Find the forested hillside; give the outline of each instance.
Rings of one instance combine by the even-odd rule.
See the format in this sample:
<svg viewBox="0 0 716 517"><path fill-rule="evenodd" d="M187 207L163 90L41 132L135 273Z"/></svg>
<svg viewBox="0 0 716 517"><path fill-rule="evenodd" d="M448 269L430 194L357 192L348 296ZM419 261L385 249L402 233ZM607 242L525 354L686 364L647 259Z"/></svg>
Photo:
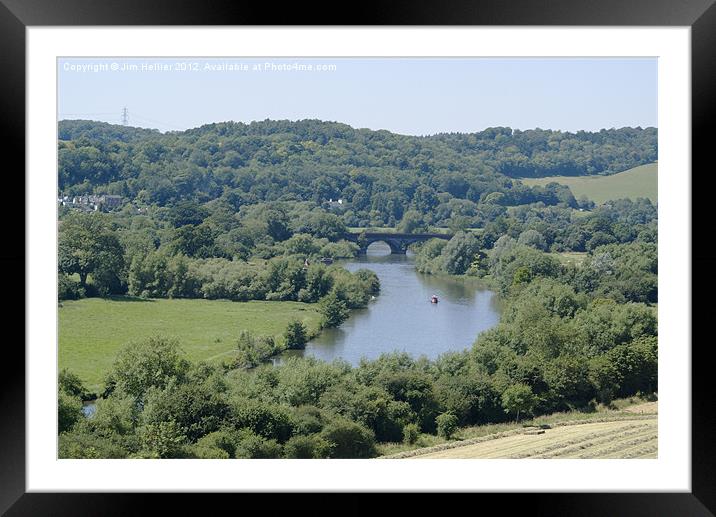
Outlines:
<svg viewBox="0 0 716 517"><path fill-rule="evenodd" d="M524 417L609 406L614 399L640 395L653 398L658 391L658 207L648 199L617 199L597 206L555 183L530 188L509 175L608 174L656 160L656 129L625 129L576 134L496 128L479 133L411 137L317 121L214 124L176 134L83 121L60 122L59 152L58 295L61 305L60 357L74 356L73 369L60 371L58 402L59 458L370 458L389 450L416 448L452 439L461 427L521 421ZM315 332L341 326L353 309L365 309L400 282L384 283L369 267L350 271L338 260L356 257L360 247L346 239L349 227L391 226L401 232L414 233L447 226L454 235L412 246L416 270L425 275L477 278L501 297L500 323L476 336L473 346L428 359L397 351L392 343L360 343L388 347L378 359L351 364L289 357L274 366L269 359L289 350L302 350ZM129 336L125 344L108 347L105 338L87 339L86 327L103 325L105 331ZM201 336L185 331L198 318L224 333ZM82 400L97 398L93 416L85 417ZM233 302L235 313L219 312ZM439 308L449 315L442 294ZM406 334L418 332L410 321ZM452 339L449 332L434 339Z"/></svg>
<svg viewBox="0 0 716 517"><path fill-rule="evenodd" d="M187 197L203 203L223 196L235 206L267 201L296 200L322 203L330 199L343 199L347 208L344 219L349 226L376 224L395 225L410 208L425 215L456 198L469 218L493 205L509 206L538 202L576 206L576 202L567 188L560 186L528 187L510 178L561 175L611 174L657 159L657 129L628 128L572 133L543 130L518 131L507 128L492 128L474 134L442 134L424 137L398 135L389 132L353 128L344 124L314 120L254 122L250 124L228 122L212 124L182 132L160 133L156 131L72 119L59 123L59 189L67 195L116 194L142 205L167 206Z"/></svg>

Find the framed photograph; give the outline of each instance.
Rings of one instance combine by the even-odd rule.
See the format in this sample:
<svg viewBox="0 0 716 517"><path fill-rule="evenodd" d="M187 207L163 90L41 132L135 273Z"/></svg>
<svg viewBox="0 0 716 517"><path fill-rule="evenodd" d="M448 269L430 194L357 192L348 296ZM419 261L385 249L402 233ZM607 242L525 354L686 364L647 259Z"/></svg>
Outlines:
<svg viewBox="0 0 716 517"><path fill-rule="evenodd" d="M716 9L711 2L633 2L596 7L585 2L545 5L460 2L449 8L425 3L374 11L362 5L349 26L332 19L319 26L307 11L278 27L264 11L237 12L229 3L211 6L120 3L111 10L82 2L3 1L0 10L7 148L19 157L24 200L25 346L5 374L0 510L10 515L127 513L141 492L400 492L527 493L516 504L553 513L649 515L664 512L710 516L716 506L709 364L704 347L693 346L693 320L710 305L692 303L692 265L710 288L711 252L692 255L692 237L705 218L692 215L692 208L708 206L705 187L692 193L691 169L706 160L705 131L714 107ZM8 247L4 258L13 271L22 269L19 247Z"/></svg>

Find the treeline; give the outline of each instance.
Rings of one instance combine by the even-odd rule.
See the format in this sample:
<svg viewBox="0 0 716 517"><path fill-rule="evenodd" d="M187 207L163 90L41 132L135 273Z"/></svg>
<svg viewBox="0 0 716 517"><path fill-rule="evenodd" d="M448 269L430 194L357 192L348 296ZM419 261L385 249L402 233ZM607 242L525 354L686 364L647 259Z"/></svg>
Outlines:
<svg viewBox="0 0 716 517"><path fill-rule="evenodd" d="M603 129L597 132L578 131L574 133L539 129L522 131L504 127L488 128L481 133L467 134L453 133L437 135L433 138L441 140L460 153L477 156L496 171L511 177L540 177L562 175L573 176L617 173L644 163L657 161L657 129L652 127L644 129L640 128Z"/></svg>
<svg viewBox="0 0 716 517"><path fill-rule="evenodd" d="M316 302L334 290L349 308L365 307L370 296L377 294L378 286L377 276L372 271L362 270L352 273L338 266L326 266L320 263L305 265L304 260L296 256L279 257L259 262L243 262L224 259L189 259L182 255L171 255L158 251L136 259L131 264L128 277L128 295L150 298L190 298L223 299L238 301L252 300Z"/></svg>
<svg viewBox="0 0 716 517"><path fill-rule="evenodd" d="M658 244L637 242L622 244L611 244L598 247L588 254L580 264L570 263L562 265L559 259L519 242L508 236L500 237L491 250L480 249L480 239L472 234L460 233L448 242L436 239L428 242L420 249L416 259L416 269L424 273L466 274L482 278L505 294L515 286L528 283L537 278L556 278L577 292L600 298L607 298L619 303L629 302L654 303L658 302Z"/></svg>
<svg viewBox="0 0 716 517"><path fill-rule="evenodd" d="M304 278L298 278L292 287L277 287L288 280L275 281L275 268L288 275L307 259L313 267L320 259L351 258L359 252L356 244L343 239L348 228L339 215L327 211L310 202L293 203L281 202L234 206L228 196L203 205L194 201L182 201L170 207L154 207L141 213L130 210L109 214L62 211L59 227L60 299L127 293L138 296L227 298L233 299L298 299ZM455 230L477 226L482 227L447 244L442 241L425 245L416 258L419 271L488 275L485 251L491 249L502 236L542 251L593 251L604 245L631 243L657 243L657 208L647 199L613 201L586 212L577 212L569 208L536 204L511 207L493 206L491 210L471 211L466 205L468 201L452 199L444 213L448 220L456 223ZM429 227L421 214L413 210L407 212L397 229L407 232L423 231ZM289 298L285 298L281 291L291 292ZM435 216L442 217L440 208Z"/></svg>
<svg viewBox="0 0 716 517"><path fill-rule="evenodd" d="M342 239L346 229L337 216L306 205L255 205L235 212L217 202L208 208L192 202L182 202L171 208L159 208L144 214L124 213L110 214L70 211L62 215L59 225L59 248L58 259L60 299L122 294L149 297L225 298L235 300L255 299L317 301L334 284L346 283L345 274L340 268L325 268L320 260L354 257L358 251L357 245Z"/></svg>
<svg viewBox="0 0 716 517"><path fill-rule="evenodd" d="M637 301L653 303L657 301L657 208L647 199L633 200L619 200L597 207L594 211L577 214L569 210L538 205L511 207L477 232L459 232L449 241L435 240L425 243L417 249L416 268L423 273L466 274L492 280L504 293L514 282L528 280L537 275L548 276L563 275L576 290L611 297L617 301ZM558 259L542 252L590 252L581 267L571 266L563 274Z"/></svg>
<svg viewBox="0 0 716 517"><path fill-rule="evenodd" d="M625 128L589 133L568 133L539 130L521 131L495 127L479 133L415 137L353 128L343 124L311 120L297 121L268 121L243 124L230 122L213 124L182 132L161 134L147 130L87 121L60 121L59 190L66 194L108 193L123 196L136 207L169 206L190 198L203 204L220 198L237 210L240 206L279 201L309 201L321 206L331 199L342 199L342 221L349 226L396 226L411 209L422 216L425 224L442 225L461 224L451 219L457 210L458 216L490 218L491 209L540 202L550 206L579 206L567 187L555 184L529 187L510 177L555 175L608 174L656 160L657 129Z"/></svg>

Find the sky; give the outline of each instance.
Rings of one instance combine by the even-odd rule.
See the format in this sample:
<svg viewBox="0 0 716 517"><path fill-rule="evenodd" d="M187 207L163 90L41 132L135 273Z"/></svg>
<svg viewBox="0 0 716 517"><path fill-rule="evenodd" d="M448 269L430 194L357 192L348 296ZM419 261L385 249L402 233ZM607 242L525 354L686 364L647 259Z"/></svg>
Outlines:
<svg viewBox="0 0 716 517"><path fill-rule="evenodd" d="M128 125L169 131L187 129L214 122L233 121L320 119L345 123L357 128L382 129L406 135L427 135L444 132L474 132L501 125L523 130L538 128L568 131L657 126L657 58L336 58L314 59L290 58L190 58L114 58L104 59L70 58L58 60L58 119L95 119L112 123L122 123L122 110L126 107Z"/></svg>

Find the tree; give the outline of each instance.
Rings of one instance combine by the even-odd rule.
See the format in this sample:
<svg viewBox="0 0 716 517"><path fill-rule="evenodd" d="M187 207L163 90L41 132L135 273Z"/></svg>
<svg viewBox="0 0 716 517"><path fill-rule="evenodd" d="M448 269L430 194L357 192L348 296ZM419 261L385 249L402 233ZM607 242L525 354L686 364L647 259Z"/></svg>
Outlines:
<svg viewBox="0 0 716 517"><path fill-rule="evenodd" d="M89 398L89 394L78 376L65 368L64 368L59 372L58 381L58 385L60 390L74 397L85 399Z"/></svg>
<svg viewBox="0 0 716 517"><path fill-rule="evenodd" d="M444 412L454 414L458 419L458 425L464 426L499 421L504 417L498 393L492 385L488 376L470 374L465 369L454 373L441 375L435 383L436 397Z"/></svg>
<svg viewBox="0 0 716 517"><path fill-rule="evenodd" d="M422 216L417 210L407 210L404 214L402 219L398 225L397 230L402 233L418 233L425 230L425 227Z"/></svg>
<svg viewBox="0 0 716 517"><path fill-rule="evenodd" d="M479 243L477 239L473 234L464 232L459 232L451 239L443 249L441 254L444 269L447 273L456 275L465 273L468 269L479 249Z"/></svg>
<svg viewBox="0 0 716 517"><path fill-rule="evenodd" d="M415 191L413 198L413 203L418 212L425 214L430 212L438 205L437 194L433 188L426 185L419 185Z"/></svg>
<svg viewBox="0 0 716 517"><path fill-rule="evenodd" d="M169 219L175 228L186 225L200 225L208 215L208 211L197 203L189 200L185 200L174 205L169 212Z"/></svg>
<svg viewBox="0 0 716 517"><path fill-rule="evenodd" d="M589 378L589 366L585 357L563 355L550 362L544 367L544 380L548 384L551 409L555 411L586 407L595 394L595 390Z"/></svg>
<svg viewBox="0 0 716 517"><path fill-rule="evenodd" d="M395 400L407 403L414 414L414 419L423 432L435 432L436 418L439 410L439 406L435 396L434 384L430 376L414 369L408 371L396 372L386 372L378 375L377 380Z"/></svg>
<svg viewBox="0 0 716 517"><path fill-rule="evenodd" d="M323 328L337 327L347 319L349 315L349 310L345 302L338 297L335 290L334 290L321 300L319 311L322 313L321 326Z"/></svg>
<svg viewBox="0 0 716 517"><path fill-rule="evenodd" d="M62 433L71 429L77 422L83 418L82 409L82 401L77 397L69 394L61 389L58 394L58 432Z"/></svg>
<svg viewBox="0 0 716 517"><path fill-rule="evenodd" d="M375 448L375 440L373 432L361 425L342 418L335 420L327 425L320 434L322 438L329 443L330 449L329 458L371 458L376 456L377 452Z"/></svg>
<svg viewBox="0 0 716 517"><path fill-rule="evenodd" d="M218 430L229 414L229 407L224 399L223 394L216 391L213 386L209 386L195 382L180 382L172 381L163 390L155 389L150 390L142 412L142 419L145 424L158 424L162 422L175 421L182 434L192 443L202 436Z"/></svg>
<svg viewBox="0 0 716 517"><path fill-rule="evenodd" d="M529 246L543 251L547 249L547 244L543 234L538 231L531 229L522 232L519 236L518 240L518 244Z"/></svg>
<svg viewBox="0 0 716 517"><path fill-rule="evenodd" d="M305 326L300 320L292 320L288 325L284 334L285 342L289 349L304 349L308 339L307 336L307 331Z"/></svg>
<svg viewBox="0 0 716 517"><path fill-rule="evenodd" d="M173 250L177 253L181 253L190 257L207 258L215 255L214 236L214 231L205 223L198 225L186 224L175 229L172 244Z"/></svg>
<svg viewBox="0 0 716 517"><path fill-rule="evenodd" d="M333 278L326 268L323 264L318 263L310 265L305 272L305 287L298 292L298 301L311 303L316 302L328 293L332 287L334 282Z"/></svg>
<svg viewBox="0 0 716 517"><path fill-rule="evenodd" d="M87 276L92 275L95 287L101 295L105 296L111 293L120 293L122 288L122 273L124 265L124 252L121 244L116 234L110 227L109 219L105 214L93 212L88 214L73 212L66 217L60 224L58 247L58 263L60 272L70 275L79 274L80 286L84 289L88 289Z"/></svg>
<svg viewBox="0 0 716 517"><path fill-rule="evenodd" d="M172 420L148 424L140 428L140 438L144 456L151 458L173 458L180 457L183 447L186 442L186 438L182 433L178 424Z"/></svg>
<svg viewBox="0 0 716 517"><path fill-rule="evenodd" d="M589 363L589 380L595 390L597 401L606 404L610 404L620 389L620 373L617 369L611 358L604 354L592 358Z"/></svg>
<svg viewBox="0 0 716 517"><path fill-rule="evenodd" d="M79 281L75 280L63 273L59 273L58 278L58 300L73 300L83 298L85 295L85 289L80 285Z"/></svg>
<svg viewBox="0 0 716 517"><path fill-rule="evenodd" d="M307 257L318 254L321 248L320 241L309 234L301 233L297 233L285 241L283 244L288 255L301 255Z"/></svg>
<svg viewBox="0 0 716 517"><path fill-rule="evenodd" d="M163 336L154 336L141 341L132 342L124 346L119 352L107 377L107 385L108 391L118 391L132 396L137 400L142 400L150 388L164 389L172 379L182 379L186 374L189 368L189 362L185 359L177 341Z"/></svg>
<svg viewBox="0 0 716 517"><path fill-rule="evenodd" d="M253 433L266 439L272 439L282 443L286 442L293 433L291 417L286 407L276 404L266 403L251 399L237 397L230 400L231 411L228 419L232 427L238 429L246 429Z"/></svg>
<svg viewBox="0 0 716 517"><path fill-rule="evenodd" d="M263 219L268 235L276 241L282 241L287 239L291 236L291 232L289 228L289 223L287 215L281 210L273 209L269 209L264 211Z"/></svg>
<svg viewBox="0 0 716 517"><path fill-rule="evenodd" d="M515 420L519 422L520 413L527 414L531 413L536 403L536 398L530 387L522 383L517 383L506 388L502 395L502 404L505 412L509 414L515 414Z"/></svg>
<svg viewBox="0 0 716 517"><path fill-rule="evenodd" d="M337 241L345 236L347 229L341 218L334 214L328 213L321 210L317 210L310 213L297 224L296 231L305 232L310 234L317 238L325 238L333 242Z"/></svg>

